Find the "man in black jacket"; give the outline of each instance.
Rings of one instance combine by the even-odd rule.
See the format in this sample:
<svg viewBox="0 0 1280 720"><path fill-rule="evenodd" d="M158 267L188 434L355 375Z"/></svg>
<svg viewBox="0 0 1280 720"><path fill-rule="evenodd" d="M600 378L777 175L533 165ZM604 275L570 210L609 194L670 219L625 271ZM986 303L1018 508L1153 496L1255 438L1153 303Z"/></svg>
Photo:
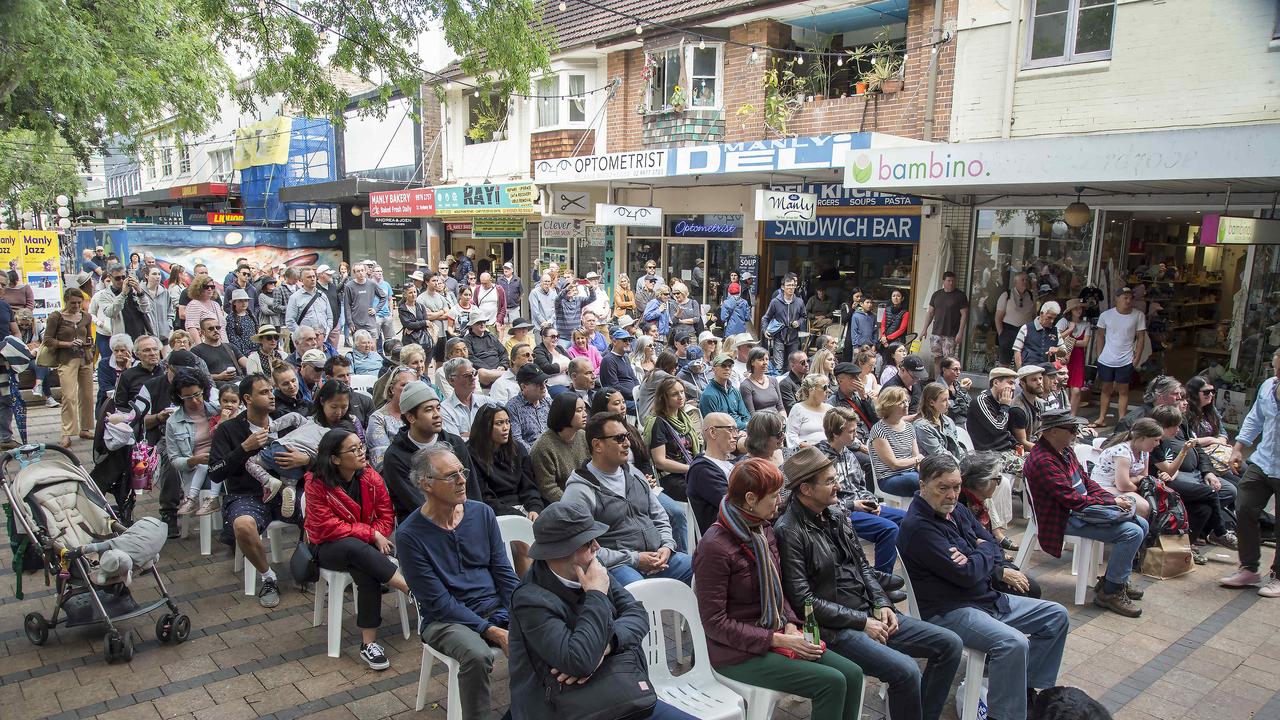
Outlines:
<svg viewBox="0 0 1280 720"><path fill-rule="evenodd" d="M809 356L802 351L796 351L789 356L789 371L779 382L779 390L784 407L787 412L797 403L796 394L803 380L809 369Z"/></svg>
<svg viewBox="0 0 1280 720"><path fill-rule="evenodd" d="M467 445L462 438L444 431L439 398L432 387L421 381L414 381L405 385L401 393L400 407L405 424L392 439L384 455L381 475L386 483L397 518L402 522L426 501L420 486L412 478L413 457L420 449L438 441L444 441L453 447L454 454L467 470L467 498L483 502L483 498Z"/></svg>
<svg viewBox="0 0 1280 720"><path fill-rule="evenodd" d="M791 494L784 514L775 523L784 593L792 607L800 608L811 602L824 639L829 647L860 666L864 672L887 683L890 716L936 720L942 712L953 679L962 658L963 644L957 633L897 612L869 564L845 513L836 505L838 485L832 460L815 447L802 448L784 462L783 469ZM922 675L915 658L925 658L928 666Z"/></svg>
<svg viewBox="0 0 1280 720"><path fill-rule="evenodd" d="M124 412L128 410L146 383L162 375L164 371L160 363L161 357L160 340L153 335L143 335L134 342L134 353L140 363L123 371L118 379L112 399L117 410Z"/></svg>

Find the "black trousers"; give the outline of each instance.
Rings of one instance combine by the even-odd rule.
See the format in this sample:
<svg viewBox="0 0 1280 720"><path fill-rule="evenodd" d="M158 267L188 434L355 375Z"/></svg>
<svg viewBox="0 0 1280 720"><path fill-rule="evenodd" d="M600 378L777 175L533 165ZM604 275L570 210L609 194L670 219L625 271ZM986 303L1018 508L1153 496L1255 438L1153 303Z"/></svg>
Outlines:
<svg viewBox="0 0 1280 720"><path fill-rule="evenodd" d="M339 540L317 544L316 549L318 564L325 569L348 573L352 576L356 589L357 627L367 629L380 627L382 621L381 612L382 603L381 586L393 577L397 569L395 564L372 545L353 537L347 537Z"/></svg>
<svg viewBox="0 0 1280 720"><path fill-rule="evenodd" d="M1227 531L1223 508L1234 506L1235 496L1235 487L1227 482L1223 482L1221 490L1215 491L1205 482L1192 474L1179 472L1167 485L1178 493L1187 509L1192 539L1207 537L1208 533L1221 534Z"/></svg>

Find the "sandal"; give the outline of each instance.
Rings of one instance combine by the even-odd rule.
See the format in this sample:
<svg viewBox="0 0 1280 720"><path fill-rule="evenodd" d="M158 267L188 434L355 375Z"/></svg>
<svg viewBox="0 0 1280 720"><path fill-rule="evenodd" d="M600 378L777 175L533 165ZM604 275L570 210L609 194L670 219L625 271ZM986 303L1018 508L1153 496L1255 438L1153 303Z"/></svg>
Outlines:
<svg viewBox="0 0 1280 720"><path fill-rule="evenodd" d="M65 448L70 448L72 443L72 437L68 435L63 435L60 439L59 445Z"/></svg>
<svg viewBox="0 0 1280 720"><path fill-rule="evenodd" d="M90 440L94 440L94 434L90 432L86 431L81 431L78 436L81 439Z"/></svg>
<svg viewBox="0 0 1280 720"><path fill-rule="evenodd" d="M1006 550L1017 552L1020 548L1010 537L1006 536L1000 541L1000 547Z"/></svg>

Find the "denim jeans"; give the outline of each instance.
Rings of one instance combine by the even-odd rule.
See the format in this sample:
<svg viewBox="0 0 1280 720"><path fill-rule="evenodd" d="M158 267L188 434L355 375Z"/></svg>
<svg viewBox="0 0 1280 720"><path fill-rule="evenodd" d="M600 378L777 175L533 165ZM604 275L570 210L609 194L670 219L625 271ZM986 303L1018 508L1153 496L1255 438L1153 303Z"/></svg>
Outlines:
<svg viewBox="0 0 1280 720"><path fill-rule="evenodd" d="M899 630L888 639L888 644L881 644L862 631L846 628L834 632L823 630L823 636L830 648L860 666L865 674L879 679L888 685L889 715L894 718L922 718L926 720L937 720L944 708L949 690L962 659L963 644L959 636L945 628L898 613ZM927 659L927 669L921 674L916 658Z"/></svg>
<svg viewBox="0 0 1280 720"><path fill-rule="evenodd" d="M35 373L38 387L42 393L47 397L52 397L49 379L52 369L40 366L35 366Z"/></svg>
<svg viewBox="0 0 1280 720"><path fill-rule="evenodd" d="M910 499L919 489L919 473L913 470L886 477L877 478L878 485L881 491L888 494L904 497Z"/></svg>
<svg viewBox="0 0 1280 720"><path fill-rule="evenodd" d="M1065 533L1103 542L1114 546L1108 559L1105 577L1108 581L1121 585L1126 583L1131 572L1134 559L1141 548L1149 529L1148 521L1137 515L1130 521L1107 525L1088 524L1073 516L1067 522Z"/></svg>
<svg viewBox="0 0 1280 720"><path fill-rule="evenodd" d="M1010 612L993 614L971 607L963 607L932 617L929 621L955 632L967 647L987 653L989 666L988 708L990 718L1026 718L1027 688L1046 689L1056 684L1067 636L1069 616L1066 608L1055 602L1006 595L1010 608Z"/></svg>
<svg viewBox="0 0 1280 720"><path fill-rule="evenodd" d="M687 542L687 531L688 520L680 503L665 493L658 493L659 502L668 515L677 551L683 553L688 553Z"/></svg>
<svg viewBox="0 0 1280 720"><path fill-rule="evenodd" d="M896 543L901 523L906 511L900 509L882 505L879 514L856 511L850 513L852 526L859 538L873 542L875 546L875 569L885 573L891 573L897 560L897 550Z"/></svg>
<svg viewBox="0 0 1280 720"><path fill-rule="evenodd" d="M648 578L667 578L680 580L686 584L691 584L692 578L692 563L689 555L681 552L674 552L669 559L667 569L648 575L643 574L629 565L621 565L609 569L609 574L623 586Z"/></svg>
<svg viewBox="0 0 1280 720"><path fill-rule="evenodd" d="M263 467L271 473L282 479L297 481L301 479L308 469L304 467L286 469L276 465L275 456L277 452L291 452L290 448L277 441L269 444L258 454L258 460Z"/></svg>

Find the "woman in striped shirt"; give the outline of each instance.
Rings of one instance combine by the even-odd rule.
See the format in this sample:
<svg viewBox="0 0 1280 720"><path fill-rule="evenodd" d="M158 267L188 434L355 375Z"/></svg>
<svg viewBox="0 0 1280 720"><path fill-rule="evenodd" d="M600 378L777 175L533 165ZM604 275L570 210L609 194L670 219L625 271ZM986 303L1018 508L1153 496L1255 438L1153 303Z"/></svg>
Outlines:
<svg viewBox="0 0 1280 720"><path fill-rule="evenodd" d="M920 454L913 427L905 419L909 405L909 398L906 390L898 386L882 389L876 401L876 410L880 420L871 428L871 460L879 489L886 493L909 498L919 489L919 476L915 469L924 456Z"/></svg>

